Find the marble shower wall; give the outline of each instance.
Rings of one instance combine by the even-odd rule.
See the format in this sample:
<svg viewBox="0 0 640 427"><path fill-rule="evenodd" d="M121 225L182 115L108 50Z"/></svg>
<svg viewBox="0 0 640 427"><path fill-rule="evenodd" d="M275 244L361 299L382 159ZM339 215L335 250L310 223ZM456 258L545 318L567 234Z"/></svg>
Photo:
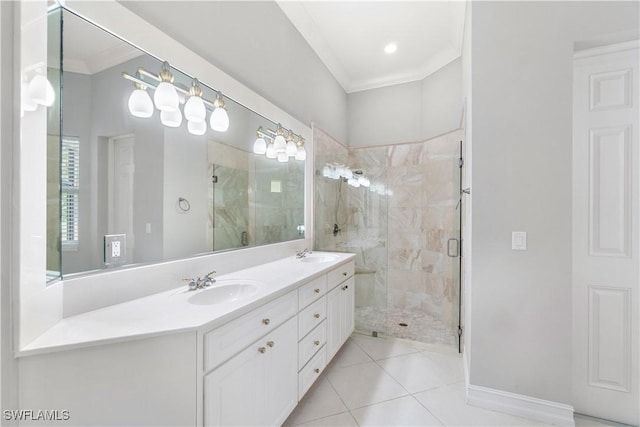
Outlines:
<svg viewBox="0 0 640 427"><path fill-rule="evenodd" d="M322 130L314 126L313 133L315 152L315 161L314 168L315 172L314 211L315 236L314 249L332 251L346 251L345 246L348 234L347 226L348 208L347 185L336 180L330 179L322 176L322 168L327 164L347 164L349 156L347 148ZM336 236L333 235L334 224L337 224L342 231Z"/></svg>
<svg viewBox="0 0 640 427"><path fill-rule="evenodd" d="M432 319L433 329L438 329L433 338L427 333L422 341L453 344L458 312L458 258L447 257L447 239L458 236L458 214L456 209L459 187L459 142L463 136L461 129L423 142L349 149L314 127L314 138L316 149L315 213L316 235L315 249L352 252L356 254L356 330L363 332L375 331L391 334L400 319L405 312L407 323L415 323L415 316L422 312L425 318ZM338 181L322 177L321 170L326 163L342 163L354 170L361 169L374 185L382 185L390 194L380 195L365 188L354 188L343 183L340 194ZM335 238L332 233L336 213L342 233Z"/></svg>

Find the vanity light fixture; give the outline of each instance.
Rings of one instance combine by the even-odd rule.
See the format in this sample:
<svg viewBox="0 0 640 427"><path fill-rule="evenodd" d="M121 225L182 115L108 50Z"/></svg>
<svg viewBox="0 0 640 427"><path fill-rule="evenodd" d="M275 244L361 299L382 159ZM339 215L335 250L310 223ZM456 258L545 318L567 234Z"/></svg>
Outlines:
<svg viewBox="0 0 640 427"><path fill-rule="evenodd" d="M134 81L135 90L131 94L128 101L128 107L130 112L134 117L143 118L148 118L152 116L154 107L151 98L146 90L148 88L143 84Z"/></svg>
<svg viewBox="0 0 640 427"><path fill-rule="evenodd" d="M184 104L184 115L188 122L187 129L192 135L204 135L207 129L206 118L207 110L213 111L209 123L212 129L219 132L227 132L230 122L222 94L217 91L216 99L212 102L202 97L203 91L197 78L194 78L189 89L173 84L174 77L170 70L170 64L165 61L159 74L155 74L139 66L135 76L123 72L124 78L133 82L135 87L134 92L130 95L128 105L130 113L135 117L146 118L151 117L153 113L153 104L161 112L160 117L162 123L169 127L179 127L183 121L180 103ZM154 89L153 103L146 89Z"/></svg>
<svg viewBox="0 0 640 427"><path fill-rule="evenodd" d="M194 78L190 89L189 90L190 97L185 104L184 109L184 117L190 122L197 122L195 123L205 122L206 116L206 108L202 99L202 90L199 85L198 79Z"/></svg>
<svg viewBox="0 0 640 427"><path fill-rule="evenodd" d="M229 125L229 118L226 110L224 101L219 91L213 104L214 108L210 118L210 124L211 128L215 131L222 132L227 132Z"/></svg>
<svg viewBox="0 0 640 427"><path fill-rule="evenodd" d="M52 106L55 100L55 93L53 88L46 76L38 73L32 78L27 87L28 94L30 98L34 103L48 107Z"/></svg>
<svg viewBox="0 0 640 427"><path fill-rule="evenodd" d="M173 112L179 109L179 98L175 86L173 85L174 77L170 70L170 65L166 60L162 66L162 70L158 76L160 78L160 82L156 88L154 95L154 101L156 108L162 111Z"/></svg>
<svg viewBox="0 0 640 427"><path fill-rule="evenodd" d="M265 129L261 126L256 130L257 137L253 145L253 152L257 154L265 154L267 158L276 159L281 162L288 162L291 156L296 160L302 161L306 160L306 151L304 147L305 140L301 136L296 134L291 130L283 128L281 124L277 124L277 130Z"/></svg>

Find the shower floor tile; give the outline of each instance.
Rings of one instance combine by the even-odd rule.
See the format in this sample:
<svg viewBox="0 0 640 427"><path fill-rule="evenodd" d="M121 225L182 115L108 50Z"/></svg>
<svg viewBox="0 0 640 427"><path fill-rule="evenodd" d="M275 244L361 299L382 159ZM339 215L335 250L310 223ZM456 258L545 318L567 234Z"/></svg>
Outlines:
<svg viewBox="0 0 640 427"><path fill-rule="evenodd" d="M388 310L370 306L355 308L355 331L370 335L373 330L383 335L431 344L453 347L457 347L457 336L452 325L448 325L431 315L415 309L392 309ZM400 326L401 322L408 326Z"/></svg>

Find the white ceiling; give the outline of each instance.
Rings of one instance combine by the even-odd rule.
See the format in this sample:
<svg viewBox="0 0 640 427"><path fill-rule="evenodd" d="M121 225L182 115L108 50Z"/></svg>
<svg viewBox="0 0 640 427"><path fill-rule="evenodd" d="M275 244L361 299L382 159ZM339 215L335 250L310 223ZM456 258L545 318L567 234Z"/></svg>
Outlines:
<svg viewBox="0 0 640 427"><path fill-rule="evenodd" d="M300 1L278 0L278 5L348 93L423 79L460 56L464 26L465 1ZM393 55L384 54L384 46L390 42L395 42L399 48Z"/></svg>

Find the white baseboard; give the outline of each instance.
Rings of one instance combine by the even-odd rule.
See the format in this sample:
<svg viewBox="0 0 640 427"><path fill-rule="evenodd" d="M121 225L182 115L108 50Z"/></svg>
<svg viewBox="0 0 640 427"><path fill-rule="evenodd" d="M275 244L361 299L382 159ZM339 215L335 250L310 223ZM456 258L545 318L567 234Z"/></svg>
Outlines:
<svg viewBox="0 0 640 427"><path fill-rule="evenodd" d="M465 365L465 374L467 402L470 405L513 415L533 420L556 425L569 426L574 426L574 410L572 406L564 404L531 397L475 385L469 384Z"/></svg>

